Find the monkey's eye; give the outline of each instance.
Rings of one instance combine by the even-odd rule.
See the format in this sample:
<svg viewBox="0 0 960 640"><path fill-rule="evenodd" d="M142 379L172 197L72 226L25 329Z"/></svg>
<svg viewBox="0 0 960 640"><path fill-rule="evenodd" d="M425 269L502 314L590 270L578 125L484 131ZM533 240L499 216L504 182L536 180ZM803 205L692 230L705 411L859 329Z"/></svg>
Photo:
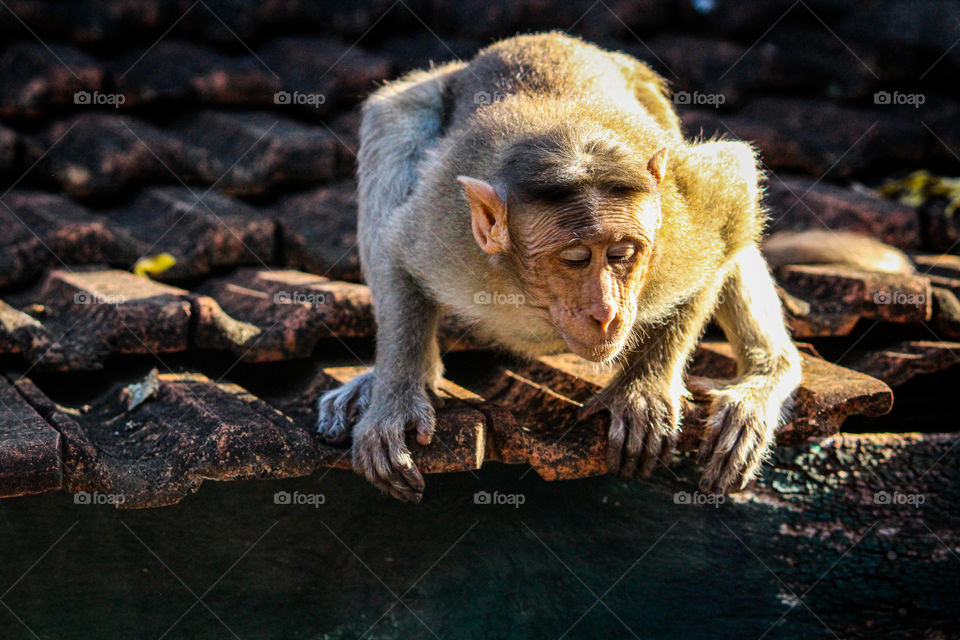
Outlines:
<svg viewBox="0 0 960 640"><path fill-rule="evenodd" d="M630 242L619 242L611 245L607 252L607 257L610 262L620 262L628 260L635 254L636 250L634 243Z"/></svg>
<svg viewBox="0 0 960 640"><path fill-rule="evenodd" d="M564 250L560 253L560 257L565 263L576 266L583 266L589 263L591 256L591 252L589 248L584 246L574 246Z"/></svg>

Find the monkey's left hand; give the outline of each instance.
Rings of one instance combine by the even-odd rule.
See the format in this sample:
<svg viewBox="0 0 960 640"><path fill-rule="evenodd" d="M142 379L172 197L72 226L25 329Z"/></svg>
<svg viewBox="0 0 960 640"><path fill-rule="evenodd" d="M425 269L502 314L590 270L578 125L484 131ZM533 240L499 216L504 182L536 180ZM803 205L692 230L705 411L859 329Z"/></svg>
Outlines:
<svg viewBox="0 0 960 640"><path fill-rule="evenodd" d="M601 410L608 409L611 415L607 452L607 468L610 473L619 472L622 478L642 477L649 477L658 461L666 465L675 446L679 431L680 411L684 398L684 389L673 389L669 383L656 383L636 379L615 383L585 405L579 416L583 419Z"/></svg>
<svg viewBox="0 0 960 640"><path fill-rule="evenodd" d="M780 414L780 405L772 395L761 386L742 383L707 392L711 399L706 435L697 462L707 463L700 484L701 490L716 493L743 489L759 470L772 445Z"/></svg>

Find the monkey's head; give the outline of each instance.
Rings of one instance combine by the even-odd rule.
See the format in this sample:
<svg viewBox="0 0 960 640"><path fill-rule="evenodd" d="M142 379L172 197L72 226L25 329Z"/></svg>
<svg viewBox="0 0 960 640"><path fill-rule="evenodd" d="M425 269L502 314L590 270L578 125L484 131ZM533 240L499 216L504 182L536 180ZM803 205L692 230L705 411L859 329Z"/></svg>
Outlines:
<svg viewBox="0 0 960 640"><path fill-rule="evenodd" d="M491 255L521 288L530 314L546 317L573 353L596 362L613 360L624 348L632 336L638 300L647 279L661 222L660 187L666 168L666 148L640 159L617 144L603 141L577 144L551 133L514 143L491 182L463 176L459 177L470 205L473 234L481 250Z"/></svg>

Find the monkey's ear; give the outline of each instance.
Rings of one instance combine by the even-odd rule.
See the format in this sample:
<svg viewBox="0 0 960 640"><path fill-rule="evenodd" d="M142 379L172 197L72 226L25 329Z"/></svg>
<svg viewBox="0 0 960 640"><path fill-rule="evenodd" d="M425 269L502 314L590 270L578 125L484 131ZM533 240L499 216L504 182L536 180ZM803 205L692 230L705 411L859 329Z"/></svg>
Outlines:
<svg viewBox="0 0 960 640"><path fill-rule="evenodd" d="M653 175L658 185L662 183L666 170L666 164L667 150L665 146L656 151L650 159L647 166L648 171Z"/></svg>
<svg viewBox="0 0 960 640"><path fill-rule="evenodd" d="M494 254L502 252L508 248L509 240L507 226L506 205L491 185L484 181L460 175L457 179L463 186L471 211L473 233L478 244L483 251L489 254Z"/></svg>

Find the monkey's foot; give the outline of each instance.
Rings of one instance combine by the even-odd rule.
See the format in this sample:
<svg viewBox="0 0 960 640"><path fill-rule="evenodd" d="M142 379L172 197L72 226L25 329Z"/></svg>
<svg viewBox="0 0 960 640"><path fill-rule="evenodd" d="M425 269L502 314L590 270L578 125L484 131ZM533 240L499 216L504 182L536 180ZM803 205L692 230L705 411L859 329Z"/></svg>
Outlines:
<svg viewBox="0 0 960 640"><path fill-rule="evenodd" d="M610 473L619 472L622 478L649 477L658 461L666 467L680 432L679 425L680 407L684 397L678 393L675 398L652 386L634 384L611 395L603 394L595 398L585 406L581 413L581 419L606 408L611 415L607 452L607 466Z"/></svg>
<svg viewBox="0 0 960 640"><path fill-rule="evenodd" d="M770 452L780 413L780 406L770 401L770 394L761 389L753 388L739 388L735 385L709 393L712 397L707 424L706 436L697 460L706 465L700 484L702 491L723 493L729 490L742 490L758 472L765 458Z"/></svg>
<svg viewBox="0 0 960 640"><path fill-rule="evenodd" d="M354 429L352 454L354 470L365 477L377 487L402 501L421 502L424 486L423 476L415 466L404 440L405 430L416 430L418 442L422 445L429 444L433 436L435 425L435 412L426 395L420 392L395 393L383 402L371 406Z"/></svg>
<svg viewBox="0 0 960 640"><path fill-rule="evenodd" d="M368 407L375 374L371 371L356 378L336 389L323 393L318 402L318 432L326 444L341 445L350 439L354 427Z"/></svg>

